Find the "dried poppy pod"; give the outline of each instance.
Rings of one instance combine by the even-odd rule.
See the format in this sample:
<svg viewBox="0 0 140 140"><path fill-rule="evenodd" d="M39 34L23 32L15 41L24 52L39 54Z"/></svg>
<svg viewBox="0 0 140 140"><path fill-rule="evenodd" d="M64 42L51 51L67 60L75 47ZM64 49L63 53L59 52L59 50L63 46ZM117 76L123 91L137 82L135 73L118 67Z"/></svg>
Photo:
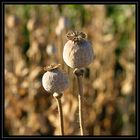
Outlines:
<svg viewBox="0 0 140 140"><path fill-rule="evenodd" d="M67 38L68 40L64 47L63 52L63 58L66 64L72 68L80 68L88 66L93 60L93 55L94 57L93 50L91 44L86 38L86 34L82 32L74 31L76 32L70 32L67 34Z"/></svg>
<svg viewBox="0 0 140 140"><path fill-rule="evenodd" d="M11 15L7 17L7 24L8 28L13 28L18 26L20 22L19 18L15 15Z"/></svg>
<svg viewBox="0 0 140 140"><path fill-rule="evenodd" d="M59 68L60 64L56 65L51 65L45 68L45 70L47 70L46 74L45 72L42 78L42 84L45 90L50 93L55 93L53 92L62 93L67 87L68 89L68 83L69 83L67 74Z"/></svg>
<svg viewBox="0 0 140 140"><path fill-rule="evenodd" d="M32 31L36 29L39 25L39 21L36 19L35 18L31 18L31 20L30 18L27 24L27 29L30 31Z"/></svg>

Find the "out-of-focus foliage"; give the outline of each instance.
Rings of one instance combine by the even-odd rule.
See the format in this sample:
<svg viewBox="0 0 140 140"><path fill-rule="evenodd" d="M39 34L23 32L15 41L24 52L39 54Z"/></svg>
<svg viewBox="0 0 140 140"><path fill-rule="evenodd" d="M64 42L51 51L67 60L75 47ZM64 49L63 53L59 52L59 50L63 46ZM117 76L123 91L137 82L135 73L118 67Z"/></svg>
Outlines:
<svg viewBox="0 0 140 140"><path fill-rule="evenodd" d="M62 67L69 75L70 83L70 87L64 94L62 100L62 104L64 115L64 125L65 135L79 135L78 111L77 92L77 87L76 80L73 74L73 70L69 68L63 61L62 56L63 47L66 41L66 33L70 30L78 30L86 32L90 41L93 45L95 56L93 63L87 68L85 68L84 81L84 113L87 135L135 135L135 46L135 5L82 5L5 5L5 72L5 91L4 95L5 99L5 135L59 135L59 122L56 102L52 96L46 93L41 84L41 79L44 72L43 67L53 63L61 63Z"/></svg>

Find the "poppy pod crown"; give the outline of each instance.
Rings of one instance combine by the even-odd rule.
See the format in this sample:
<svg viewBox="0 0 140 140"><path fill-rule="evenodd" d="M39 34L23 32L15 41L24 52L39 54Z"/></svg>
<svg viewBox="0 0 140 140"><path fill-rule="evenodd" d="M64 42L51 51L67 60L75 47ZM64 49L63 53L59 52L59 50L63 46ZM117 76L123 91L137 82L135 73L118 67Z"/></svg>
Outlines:
<svg viewBox="0 0 140 140"><path fill-rule="evenodd" d="M93 57L94 55L91 43L87 40L87 35L85 33L77 31L73 31L75 32L71 32L67 33L67 38L68 40L64 46L63 53L63 58L65 62L69 67L74 68L79 68L86 67L93 61Z"/></svg>
<svg viewBox="0 0 140 140"><path fill-rule="evenodd" d="M52 93L53 94L55 92L60 93L64 91L64 90L68 88L69 81L68 80L68 75L58 67L60 67L60 64L55 65L55 64L48 66L43 69L47 71L48 72L45 72L42 78L42 84L44 88L48 93Z"/></svg>

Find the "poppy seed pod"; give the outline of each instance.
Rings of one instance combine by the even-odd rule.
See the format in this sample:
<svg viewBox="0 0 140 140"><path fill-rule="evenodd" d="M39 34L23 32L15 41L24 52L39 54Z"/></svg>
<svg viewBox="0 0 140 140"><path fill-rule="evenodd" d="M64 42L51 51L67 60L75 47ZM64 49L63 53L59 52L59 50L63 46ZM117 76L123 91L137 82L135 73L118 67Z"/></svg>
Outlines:
<svg viewBox="0 0 140 140"><path fill-rule="evenodd" d="M74 68L80 68L88 66L93 60L93 55L94 57L93 50L91 44L86 38L86 34L82 32L74 31L76 32L69 32L67 35L68 40L66 44L64 45L63 54L63 58L65 62L69 67Z"/></svg>
<svg viewBox="0 0 140 140"><path fill-rule="evenodd" d="M30 18L27 24L27 29L30 31L32 31L36 29L39 25L39 21L36 19L35 18L31 18L31 20Z"/></svg>
<svg viewBox="0 0 140 140"><path fill-rule="evenodd" d="M18 17L15 15L10 15L9 17L8 15L7 21L7 25L9 28L13 28L19 25L20 21Z"/></svg>
<svg viewBox="0 0 140 140"><path fill-rule="evenodd" d="M51 56L55 54L57 50L57 48L53 45L55 44L50 44L46 46L46 51L49 56Z"/></svg>
<svg viewBox="0 0 140 140"><path fill-rule="evenodd" d="M59 68L60 64L56 65L51 65L44 69L47 70L46 74L45 72L42 78L42 84L44 88L47 92L52 93L56 92L59 93L63 92L67 87L68 89L68 83L69 83L67 74Z"/></svg>

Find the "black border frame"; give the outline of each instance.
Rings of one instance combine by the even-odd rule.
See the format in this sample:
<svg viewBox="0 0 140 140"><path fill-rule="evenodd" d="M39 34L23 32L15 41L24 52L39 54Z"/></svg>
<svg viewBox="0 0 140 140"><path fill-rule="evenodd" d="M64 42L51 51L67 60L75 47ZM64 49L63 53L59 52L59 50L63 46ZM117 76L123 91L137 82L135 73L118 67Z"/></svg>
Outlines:
<svg viewBox="0 0 140 140"><path fill-rule="evenodd" d="M139 41L138 37L139 29L139 25L138 23L139 19L138 15L139 11L139 1L134 0L128 1L124 0L120 2L115 0L113 2L104 0L92 1L86 0L86 2L84 1L66 1L68 2L63 1L59 1L53 2L49 1L45 2L43 1L39 1L35 0L34 2L26 0L24 1L2 0L1 4L0 2L1 9L1 13L0 13L2 21L1 24L0 33L1 31L1 46L3 47L0 47L1 58L2 62L1 67L2 68L1 71L2 81L1 79L2 85L1 83L2 87L1 89L2 92L0 100L1 102L1 110L2 118L0 119L1 121L1 133L2 139L5 138L43 138L98 138L112 139L121 138L139 138L139 120L138 122L139 114L139 110L138 105L139 103L138 98L139 100L138 89L138 76L139 78L138 69L138 51ZM108 136L13 136L4 136L4 78L5 80L4 73L4 53L5 55L4 46L4 6L10 4L20 4L18 5L25 4L63 4L135 4L136 6L136 50L135 61L136 59L135 66L136 74L135 78L136 82L135 92L136 96L135 100L136 102L135 106L136 108L136 113L135 118L136 122L136 135L134 136L112 136L114 135Z"/></svg>

